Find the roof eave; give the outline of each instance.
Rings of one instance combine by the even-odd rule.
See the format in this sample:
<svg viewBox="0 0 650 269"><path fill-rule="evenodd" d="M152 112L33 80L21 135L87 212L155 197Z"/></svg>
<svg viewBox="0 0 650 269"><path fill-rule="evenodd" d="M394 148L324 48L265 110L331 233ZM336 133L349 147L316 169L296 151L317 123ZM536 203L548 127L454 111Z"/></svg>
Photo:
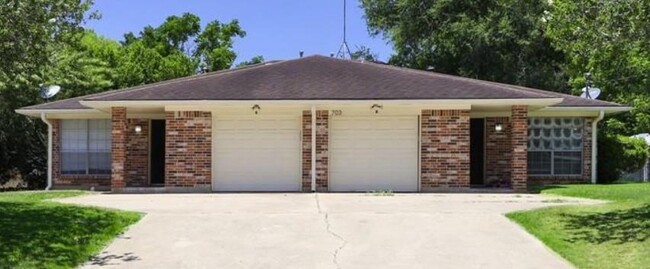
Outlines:
<svg viewBox="0 0 650 269"><path fill-rule="evenodd" d="M607 114L614 114L621 113L629 111L633 109L632 107L624 106L564 106L556 107L550 106L552 107L547 107L542 109L542 111L602 111Z"/></svg>
<svg viewBox="0 0 650 269"><path fill-rule="evenodd" d="M77 114L87 114L102 113L95 109L91 109L90 108L86 109L19 109L15 110L16 113L32 117L40 117L41 114Z"/></svg>
<svg viewBox="0 0 650 269"><path fill-rule="evenodd" d="M546 107L561 103L564 98L539 98L525 99L520 99L371 99L349 100L330 100L324 99L302 100L121 100L109 101L87 100L79 101L82 105L99 110L105 110L111 107L150 107L173 106L185 105L190 106L222 105L229 104L245 104L249 103L264 104L304 104L313 105L346 104L378 103L387 104L399 104L446 105L452 104L467 105L526 105L540 107Z"/></svg>

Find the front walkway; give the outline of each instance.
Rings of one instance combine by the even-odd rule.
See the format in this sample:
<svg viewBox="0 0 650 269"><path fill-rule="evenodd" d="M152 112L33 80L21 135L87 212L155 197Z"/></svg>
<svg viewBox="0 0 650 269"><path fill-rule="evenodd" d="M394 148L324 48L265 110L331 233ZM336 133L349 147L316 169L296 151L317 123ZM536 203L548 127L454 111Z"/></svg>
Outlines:
<svg viewBox="0 0 650 269"><path fill-rule="evenodd" d="M347 268L572 268L569 264L505 217L505 212L555 205L559 202L568 203L592 203L593 201L565 198L561 201L552 198L533 195L499 194L397 194L393 196L374 196L366 194L293 194L112 194L82 196L61 200L66 202L146 212L146 216L85 267L92 268Z"/></svg>

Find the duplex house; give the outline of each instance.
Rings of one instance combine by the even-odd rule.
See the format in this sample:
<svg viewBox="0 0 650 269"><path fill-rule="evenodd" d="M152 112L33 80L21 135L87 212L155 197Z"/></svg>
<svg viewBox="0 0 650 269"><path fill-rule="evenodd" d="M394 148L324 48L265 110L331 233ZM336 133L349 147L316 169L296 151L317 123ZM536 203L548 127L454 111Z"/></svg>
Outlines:
<svg viewBox="0 0 650 269"><path fill-rule="evenodd" d="M49 125L49 186L56 188L90 187L121 192L150 190L155 191L324 191L337 192L383 190L411 192L442 191L465 191L475 187L491 187L514 191L525 191L530 184L594 182L596 174L596 124L607 114L625 111L630 108L618 104L541 90L366 62L344 60L321 56L312 56L291 60L266 63L237 69L215 72L20 108L17 113L40 118Z"/></svg>

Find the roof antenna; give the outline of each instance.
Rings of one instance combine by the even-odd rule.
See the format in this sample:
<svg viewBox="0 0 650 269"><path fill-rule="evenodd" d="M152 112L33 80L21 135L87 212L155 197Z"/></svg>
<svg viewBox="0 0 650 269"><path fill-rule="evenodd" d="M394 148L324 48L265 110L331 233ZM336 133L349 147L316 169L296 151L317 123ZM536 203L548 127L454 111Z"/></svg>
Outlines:
<svg viewBox="0 0 650 269"><path fill-rule="evenodd" d="M39 84L40 95L42 99L43 99L47 102L49 102L50 97L51 98L58 93L61 89L61 87L57 85L49 85Z"/></svg>
<svg viewBox="0 0 650 269"><path fill-rule="evenodd" d="M347 54L347 58L351 59L352 55L346 40L346 26L347 20L346 15L347 11L346 9L347 3L346 5L347 0L343 0L343 43L342 43L336 56L339 58L346 59L346 52Z"/></svg>
<svg viewBox="0 0 650 269"><path fill-rule="evenodd" d="M601 89L593 87L592 86L592 74L590 73L586 73L585 76L585 84L586 84L584 88L582 88L582 94L579 96L586 99L597 99L601 92Z"/></svg>

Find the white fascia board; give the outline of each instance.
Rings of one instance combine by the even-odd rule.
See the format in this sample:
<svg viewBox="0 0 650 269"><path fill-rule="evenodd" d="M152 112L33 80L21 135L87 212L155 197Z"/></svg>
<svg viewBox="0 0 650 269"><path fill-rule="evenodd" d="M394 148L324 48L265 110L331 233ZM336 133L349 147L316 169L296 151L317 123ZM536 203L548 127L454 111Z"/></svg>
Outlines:
<svg viewBox="0 0 650 269"><path fill-rule="evenodd" d="M603 111L608 114L611 114L625 112L632 109L629 107L547 107L536 110L529 110L528 115L530 117L598 117L600 112ZM510 117L512 111L508 110L502 111L471 111L471 117L475 118L492 117Z"/></svg>
<svg viewBox="0 0 650 269"><path fill-rule="evenodd" d="M93 109L18 109L14 112L24 115L34 117L40 117L41 114L46 114L48 118L56 118L52 115L70 115L72 116L77 115L81 115L85 117L92 116L102 116L106 114L106 113Z"/></svg>
<svg viewBox="0 0 650 269"><path fill-rule="evenodd" d="M602 111L607 114L613 114L617 113L626 112L632 110L632 107L623 106L613 107L593 107L595 106L581 107L573 106L571 107L548 107L538 110L541 112L573 112L577 111L586 112L591 112L597 115Z"/></svg>

